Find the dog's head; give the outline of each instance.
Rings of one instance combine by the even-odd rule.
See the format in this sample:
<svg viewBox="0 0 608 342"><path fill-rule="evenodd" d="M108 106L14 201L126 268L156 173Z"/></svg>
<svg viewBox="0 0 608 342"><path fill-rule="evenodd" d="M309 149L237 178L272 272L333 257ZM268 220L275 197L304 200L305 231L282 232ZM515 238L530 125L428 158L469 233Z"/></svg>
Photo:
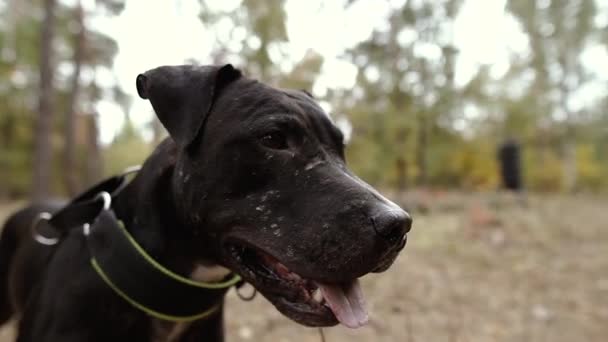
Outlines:
<svg viewBox="0 0 608 342"><path fill-rule="evenodd" d="M230 65L220 66L173 66L156 68L138 76L137 86L140 96L150 100L159 118L179 148L173 175L172 189L179 218L203 240L216 242L212 245L217 261L241 275L287 316L300 323L311 326L327 326L340 322L351 327L361 326L368 318L357 278L369 273L385 271L403 248L412 222L408 214L353 174L345 164L343 134L311 97L306 92L277 89L245 77Z"/></svg>

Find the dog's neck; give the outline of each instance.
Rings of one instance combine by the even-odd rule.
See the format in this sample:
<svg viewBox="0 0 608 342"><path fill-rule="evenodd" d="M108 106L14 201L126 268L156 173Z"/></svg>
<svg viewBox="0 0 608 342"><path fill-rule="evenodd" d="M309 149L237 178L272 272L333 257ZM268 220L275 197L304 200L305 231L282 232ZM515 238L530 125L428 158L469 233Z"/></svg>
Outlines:
<svg viewBox="0 0 608 342"><path fill-rule="evenodd" d="M173 144L165 142L158 147L156 152L146 162L136 177L116 198L114 208L116 215L124 222L127 229L138 242L149 254L163 265L174 272L200 282L213 282L222 280L230 271L217 265L210 259L202 259L197 252L197 246L192 243L192 239L180 223L173 202L173 192L171 186L171 180L173 169L173 163L164 161L174 159L165 157L173 155ZM204 320L186 324L179 324L153 319L151 323L151 331L154 341L176 341L184 338L203 339L210 341L223 341L223 311L220 307L220 310Z"/></svg>
<svg viewBox="0 0 608 342"><path fill-rule="evenodd" d="M204 253L206 248L199 239L195 239L187 225L181 221L174 204L174 193L172 187L172 179L175 161L176 147L172 141L166 140L158 146L155 152L146 161L137 175L116 198L113 207L117 217L123 221L126 228L140 245L154 258L162 264L180 275L188 276L199 266L214 266L213 257Z"/></svg>
<svg viewBox="0 0 608 342"><path fill-rule="evenodd" d="M196 245L186 228L181 224L173 204L173 192L171 186L171 180L173 169L172 159L174 144L166 142L158 146L156 151L146 162L135 178L115 199L113 207L117 217L123 221L126 228L140 245L157 261L172 271L183 276L202 282L214 282L223 279L230 271L218 265L210 258L201 257L200 251L201 247ZM180 336L185 334L189 336L204 331L205 336L218 336L213 341L223 341L223 330L222 315L221 310L202 322L198 322L189 326L184 332L180 332ZM172 336L175 332L172 324L155 321L154 326L171 327L168 331L164 328L160 330Z"/></svg>

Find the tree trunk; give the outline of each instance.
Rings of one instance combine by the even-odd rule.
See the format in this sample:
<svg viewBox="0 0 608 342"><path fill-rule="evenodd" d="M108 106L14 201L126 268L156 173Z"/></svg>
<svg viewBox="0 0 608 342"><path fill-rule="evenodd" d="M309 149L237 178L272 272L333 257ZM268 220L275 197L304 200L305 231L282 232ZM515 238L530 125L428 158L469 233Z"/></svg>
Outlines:
<svg viewBox="0 0 608 342"><path fill-rule="evenodd" d="M0 122L2 126L0 130L2 133L2 146L7 149L11 148L14 143L14 137L16 129L16 118L14 113L11 112L6 114L4 120Z"/></svg>
<svg viewBox="0 0 608 342"><path fill-rule="evenodd" d="M405 191L407 186L407 165L405 159L402 157L398 157L396 160L395 164L397 176L397 189L400 191Z"/></svg>
<svg viewBox="0 0 608 342"><path fill-rule="evenodd" d="M396 175L397 187L399 191L404 191L407 186L407 162L404 156L407 150L407 141L406 143L407 135L407 129L402 128L397 131L395 144L399 147L400 151L395 162Z"/></svg>
<svg viewBox="0 0 608 342"><path fill-rule="evenodd" d="M53 49L52 42L54 35L55 18L54 13L56 5L55 0L44 0L44 17L41 29L40 72L40 87L38 115L35 128L35 146L33 166L33 180L32 184L33 188L32 195L35 201L42 200L48 197L50 188L52 156L51 136L53 113Z"/></svg>
<svg viewBox="0 0 608 342"><path fill-rule="evenodd" d="M562 179L562 186L565 191L569 193L575 191L578 180L578 169L576 151L576 131L574 121L574 113L568 108L568 100L570 99L573 92L564 79L559 85L559 89L561 93L561 98L559 104L566 114L565 125L561 144L562 148L562 170L563 174ZM570 67L573 63L572 61L574 57L570 55L562 55L558 60L563 69L567 70L575 68Z"/></svg>
<svg viewBox="0 0 608 342"><path fill-rule="evenodd" d="M76 115L77 117L76 104L80 91L80 76L82 64L84 57L86 30L84 20L84 12L81 3L78 2L75 13L75 17L78 27L78 31L75 37L73 60L74 70L71 82L71 90L68 97L65 121L65 140L64 163L64 180L67 191L69 195L75 195L79 190L78 167L77 162L76 129Z"/></svg>
<svg viewBox="0 0 608 342"><path fill-rule="evenodd" d="M87 116L87 135L88 139L87 144L87 182L89 186L100 180L103 174L103 164L100 145L99 144L99 138L97 120L97 114L94 114Z"/></svg>
<svg viewBox="0 0 608 342"><path fill-rule="evenodd" d="M418 132L418 140L416 148L416 153L418 165L418 185L423 187L427 185L428 181L427 153L428 145L428 125L426 116L427 112L420 114Z"/></svg>
<svg viewBox="0 0 608 342"><path fill-rule="evenodd" d="M564 143L563 152L563 186L564 190L568 192L572 192L576 189L578 174L577 162L576 151L576 144L569 135Z"/></svg>

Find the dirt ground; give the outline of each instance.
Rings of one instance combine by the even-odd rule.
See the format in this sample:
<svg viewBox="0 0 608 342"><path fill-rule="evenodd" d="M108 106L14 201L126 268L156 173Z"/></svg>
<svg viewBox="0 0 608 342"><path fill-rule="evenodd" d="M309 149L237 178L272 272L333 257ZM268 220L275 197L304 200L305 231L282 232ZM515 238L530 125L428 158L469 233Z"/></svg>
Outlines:
<svg viewBox="0 0 608 342"><path fill-rule="evenodd" d="M391 269L385 273L365 277L362 281L371 311L371 323L365 328L353 330L338 327L323 329L327 342L392 341L564 341L608 341L608 198L589 196L529 196L526 203L508 195L415 192L393 197L413 211L414 227L405 250ZM259 296L252 302L242 302L231 292L228 299L227 316L228 341L238 342L245 341L320 341L319 330L302 327L281 316L272 306ZM10 327L0 331L0 342L12 341ZM0 222L8 208L6 204L0 211Z"/></svg>

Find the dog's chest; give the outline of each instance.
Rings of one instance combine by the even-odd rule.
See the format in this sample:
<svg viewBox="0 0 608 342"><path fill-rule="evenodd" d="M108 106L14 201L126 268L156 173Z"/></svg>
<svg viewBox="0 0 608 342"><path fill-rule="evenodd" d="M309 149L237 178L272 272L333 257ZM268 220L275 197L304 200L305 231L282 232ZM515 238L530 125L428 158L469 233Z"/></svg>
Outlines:
<svg viewBox="0 0 608 342"><path fill-rule="evenodd" d="M190 322L184 323L176 323L154 319L152 326L153 331L152 333L153 337L152 342L178 342L185 334L192 325ZM213 266L199 265L190 273L190 279L201 282L216 282L221 280L231 272L227 269L220 266Z"/></svg>

